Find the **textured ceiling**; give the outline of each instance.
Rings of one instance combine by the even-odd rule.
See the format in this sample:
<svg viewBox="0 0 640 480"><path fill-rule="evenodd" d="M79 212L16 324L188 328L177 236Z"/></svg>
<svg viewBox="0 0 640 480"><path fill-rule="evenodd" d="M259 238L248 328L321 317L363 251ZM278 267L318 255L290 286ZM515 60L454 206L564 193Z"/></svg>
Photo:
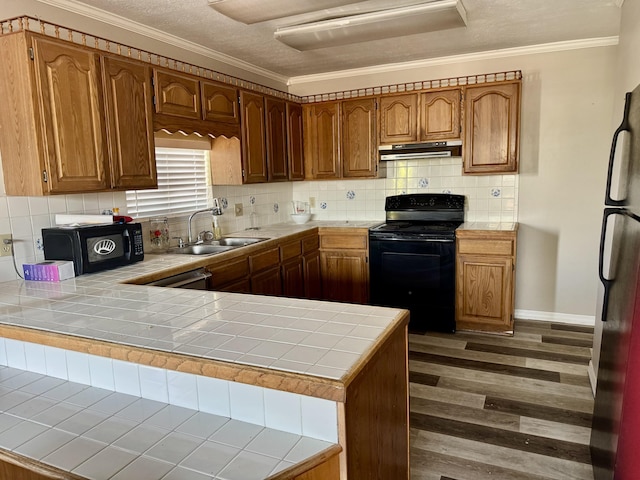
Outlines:
<svg viewBox="0 0 640 480"><path fill-rule="evenodd" d="M250 25L246 25L227 18L208 6L208 0L83 0L72 3L88 5L187 40L285 77L292 77L392 63L420 60L485 51L618 35L620 20L620 9L614 0L461 0L467 12L467 27L343 46L300 52L281 43L272 37L276 27L313 19L311 15L304 15ZM369 0L357 3L355 8L404 5L418 2L414 0ZM256 8L264 8L262 0L255 0Z"/></svg>

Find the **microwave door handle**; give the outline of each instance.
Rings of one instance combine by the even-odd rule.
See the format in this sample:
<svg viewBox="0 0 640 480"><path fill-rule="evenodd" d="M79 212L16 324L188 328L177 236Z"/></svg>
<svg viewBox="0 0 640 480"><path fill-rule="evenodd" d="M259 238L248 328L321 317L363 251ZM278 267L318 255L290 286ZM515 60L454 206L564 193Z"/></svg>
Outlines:
<svg viewBox="0 0 640 480"><path fill-rule="evenodd" d="M624 206L627 202L624 200L614 200L611 196L611 186L618 140L621 133L630 131L629 119L629 115L632 93L626 93L623 119L620 125L616 130L613 137L608 166L607 179L605 197L605 204L612 206Z"/></svg>
<svg viewBox="0 0 640 480"><path fill-rule="evenodd" d="M124 255L127 260L131 259L132 246L131 241L131 237L128 230L125 229L122 234L123 236L125 248L124 251Z"/></svg>

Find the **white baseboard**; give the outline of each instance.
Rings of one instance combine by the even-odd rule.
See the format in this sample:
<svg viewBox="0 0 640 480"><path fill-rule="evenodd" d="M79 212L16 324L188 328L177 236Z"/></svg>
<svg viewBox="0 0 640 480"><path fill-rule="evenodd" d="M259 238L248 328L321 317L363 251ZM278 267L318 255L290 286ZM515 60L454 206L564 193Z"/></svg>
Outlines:
<svg viewBox="0 0 640 480"><path fill-rule="evenodd" d="M593 394L595 398L596 391L597 379L597 375L594 369L593 363L590 359L588 367L588 372L591 388Z"/></svg>
<svg viewBox="0 0 640 480"><path fill-rule="evenodd" d="M595 326L595 315L580 315L551 312L524 310L515 309L515 319L544 321L569 324L591 326Z"/></svg>

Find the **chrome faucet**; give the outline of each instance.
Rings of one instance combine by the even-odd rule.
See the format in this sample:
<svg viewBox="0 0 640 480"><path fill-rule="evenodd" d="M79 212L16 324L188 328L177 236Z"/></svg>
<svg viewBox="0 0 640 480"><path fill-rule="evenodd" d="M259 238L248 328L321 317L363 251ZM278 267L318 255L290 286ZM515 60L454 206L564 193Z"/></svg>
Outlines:
<svg viewBox="0 0 640 480"><path fill-rule="evenodd" d="M188 244L193 244L192 233L192 220L197 214L209 212L214 216L218 215L222 215L222 210L219 203L218 198L213 199L214 206L211 208L204 209L193 212L188 218Z"/></svg>

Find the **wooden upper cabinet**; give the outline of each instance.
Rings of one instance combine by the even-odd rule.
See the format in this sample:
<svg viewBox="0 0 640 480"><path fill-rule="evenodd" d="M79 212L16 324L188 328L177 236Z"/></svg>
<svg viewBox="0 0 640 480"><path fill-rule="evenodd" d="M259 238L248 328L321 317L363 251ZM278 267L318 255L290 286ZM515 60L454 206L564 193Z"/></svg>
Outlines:
<svg viewBox="0 0 640 480"><path fill-rule="evenodd" d="M268 181L287 181L289 178L289 171L287 159L287 128L286 105L284 100L268 97L265 98L266 120L266 148L267 154L268 176Z"/></svg>
<svg viewBox="0 0 640 480"><path fill-rule="evenodd" d="M420 118L419 141L430 141L460 139L460 121L461 99L461 89L459 89L422 93L420 100Z"/></svg>
<svg viewBox="0 0 640 480"><path fill-rule="evenodd" d="M199 82L197 78L175 72L156 69L154 71L154 78L156 97L156 113L166 114L193 119L201 119L202 115L201 105L200 88Z"/></svg>
<svg viewBox="0 0 640 480"><path fill-rule="evenodd" d="M0 110L0 145L7 195L40 195L93 192L114 189L153 188L157 186L153 134L151 70L147 64L53 38L29 32L21 32L0 37L0 50L4 67L0 72L0 96L8 107Z"/></svg>
<svg viewBox="0 0 640 480"><path fill-rule="evenodd" d="M287 154L288 160L289 180L304 180L305 175L304 168L304 155L303 132L303 113L302 106L298 104L287 102L286 106L287 122L287 144L288 150Z"/></svg>
<svg viewBox="0 0 640 480"><path fill-rule="evenodd" d="M380 144L387 144L417 142L418 93L412 93L412 94L394 95L385 95L380 98L379 116L380 120Z"/></svg>
<svg viewBox="0 0 640 480"><path fill-rule="evenodd" d="M235 88L214 82L213 81L200 81L203 119L209 121L238 124L240 120L239 111L238 92Z"/></svg>
<svg viewBox="0 0 640 480"><path fill-rule="evenodd" d="M308 178L319 179L334 179L341 178L340 139L340 102L325 102L327 103L310 104L303 107L304 112L305 172Z"/></svg>
<svg viewBox="0 0 640 480"><path fill-rule="evenodd" d="M342 102L342 138L342 155L343 177L371 177L376 175L377 163L376 110L376 99L370 98L345 101Z"/></svg>
<svg viewBox="0 0 640 480"><path fill-rule="evenodd" d="M112 181L114 188L156 188L157 184L152 109L151 66L113 56L103 56L102 61L108 130L108 139Z"/></svg>
<svg viewBox="0 0 640 480"><path fill-rule="evenodd" d="M244 183L257 183L268 181L266 146L265 135L265 103L262 95L245 91L241 91L240 96L241 101L242 139L242 158Z"/></svg>
<svg viewBox="0 0 640 480"><path fill-rule="evenodd" d="M463 163L464 173L471 174L504 173L517 172L518 168L520 90L521 86L520 81L490 85L465 87L465 125L463 147Z"/></svg>
<svg viewBox="0 0 640 480"><path fill-rule="evenodd" d="M48 172L49 193L59 193L104 190L110 188L102 81L100 71L100 56L95 52L63 42L41 37L33 37L34 61L38 101L41 113L45 159L45 168ZM3 162L8 158L3 155Z"/></svg>

